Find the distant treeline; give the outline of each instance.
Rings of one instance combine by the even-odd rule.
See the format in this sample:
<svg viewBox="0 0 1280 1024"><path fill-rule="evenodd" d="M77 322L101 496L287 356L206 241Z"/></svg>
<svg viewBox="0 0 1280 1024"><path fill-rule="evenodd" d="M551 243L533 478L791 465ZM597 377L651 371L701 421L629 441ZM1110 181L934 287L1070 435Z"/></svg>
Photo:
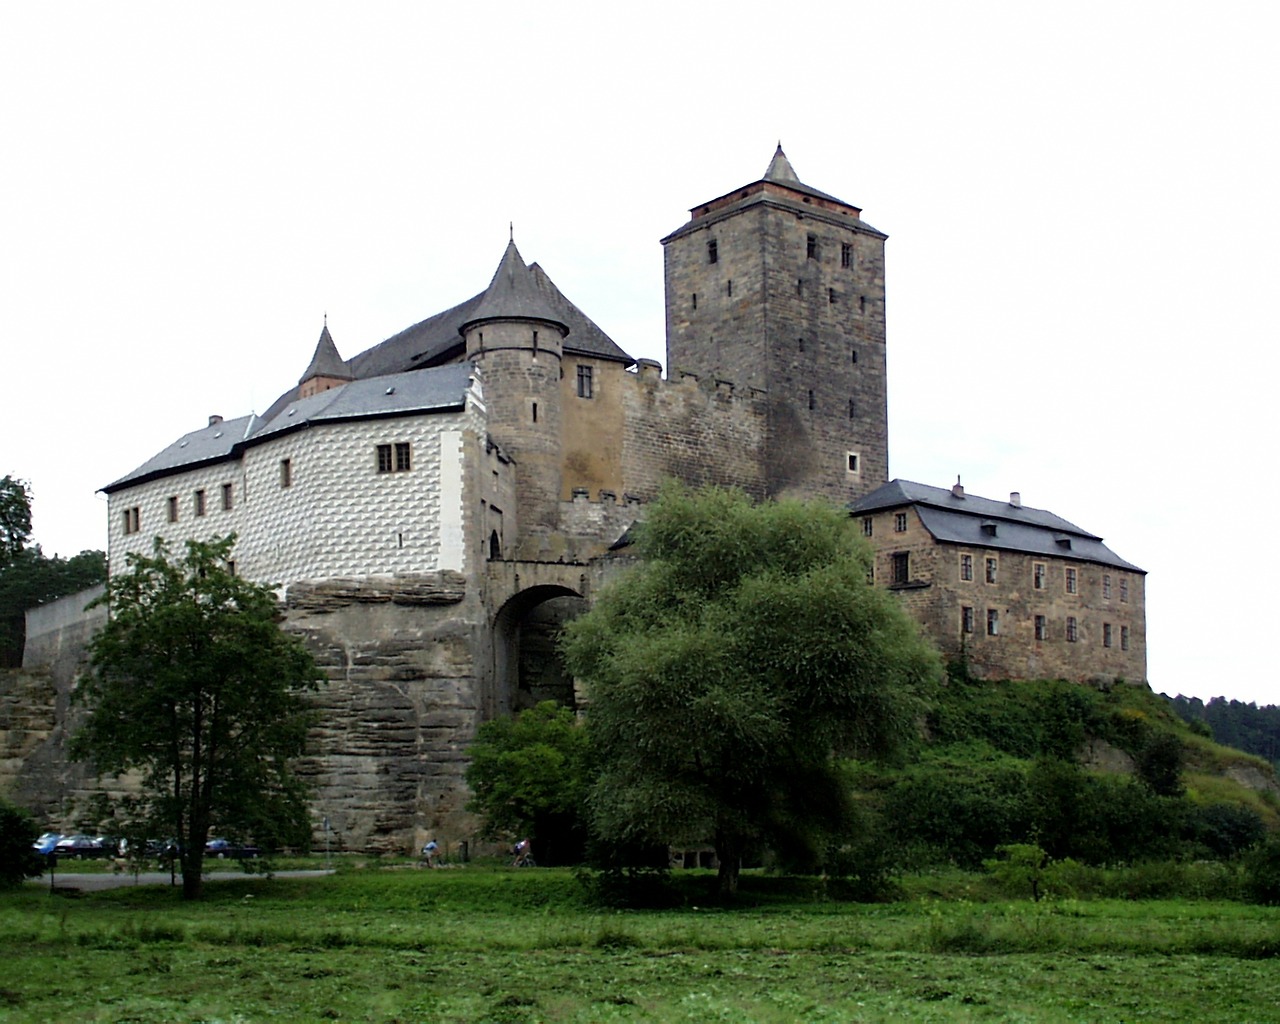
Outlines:
<svg viewBox="0 0 1280 1024"><path fill-rule="evenodd" d="M1207 726L1212 738L1219 743L1264 758L1280 769L1280 706L1270 705L1259 707L1252 702L1246 703L1221 697L1211 698L1207 704L1198 698L1179 695L1168 699L1180 717L1193 725L1200 723Z"/></svg>

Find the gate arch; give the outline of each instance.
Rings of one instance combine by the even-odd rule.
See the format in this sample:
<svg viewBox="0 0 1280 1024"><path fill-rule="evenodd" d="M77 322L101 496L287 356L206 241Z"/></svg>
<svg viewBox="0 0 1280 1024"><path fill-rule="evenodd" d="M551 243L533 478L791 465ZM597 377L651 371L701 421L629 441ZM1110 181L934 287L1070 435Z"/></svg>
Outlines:
<svg viewBox="0 0 1280 1024"><path fill-rule="evenodd" d="M482 710L485 720L516 713L545 699L551 699L570 707L577 707L572 678L567 676L554 649L554 636L563 625L587 609L588 601L581 592L563 584L546 583L532 586L518 592L505 601L494 617L492 633L493 669L490 687Z"/></svg>

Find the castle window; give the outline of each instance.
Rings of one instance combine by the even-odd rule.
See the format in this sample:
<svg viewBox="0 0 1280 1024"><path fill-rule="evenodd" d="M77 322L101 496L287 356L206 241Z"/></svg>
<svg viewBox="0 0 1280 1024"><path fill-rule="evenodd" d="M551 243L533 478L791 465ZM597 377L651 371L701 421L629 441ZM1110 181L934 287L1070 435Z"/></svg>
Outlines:
<svg viewBox="0 0 1280 1024"><path fill-rule="evenodd" d="M1073 643L1077 641L1078 637L1078 626L1076 617L1072 616L1068 616L1066 620L1066 638L1067 642Z"/></svg>
<svg viewBox="0 0 1280 1024"><path fill-rule="evenodd" d="M1120 631L1120 642L1121 650L1127 652L1130 647L1130 638L1129 627L1126 625L1122 625Z"/></svg>
<svg viewBox="0 0 1280 1024"><path fill-rule="evenodd" d="M808 234L807 238L806 257L809 259L818 259L818 244L816 235L812 234Z"/></svg>
<svg viewBox="0 0 1280 1024"><path fill-rule="evenodd" d="M593 397L593 369L591 366L579 365L577 369L577 395L579 398L590 399Z"/></svg>
<svg viewBox="0 0 1280 1024"><path fill-rule="evenodd" d="M859 312L865 315L866 309L866 296L859 296Z"/></svg>
<svg viewBox="0 0 1280 1024"><path fill-rule="evenodd" d="M860 473L860 457L858 453L850 452L847 455L847 471L852 474L856 474Z"/></svg>
<svg viewBox="0 0 1280 1024"><path fill-rule="evenodd" d="M1034 563L1033 568L1033 586L1035 590L1043 590L1045 581L1046 567L1045 563Z"/></svg>
<svg viewBox="0 0 1280 1024"><path fill-rule="evenodd" d="M862 532L864 536L869 537L873 536L873 526L874 522L873 517L868 516L862 518Z"/></svg>
<svg viewBox="0 0 1280 1024"><path fill-rule="evenodd" d="M836 304L836 293L833 288L829 288L828 291L829 304Z"/></svg>
<svg viewBox="0 0 1280 1024"><path fill-rule="evenodd" d="M536 423L538 419L538 406L537 402L532 402L532 422Z"/></svg>
<svg viewBox="0 0 1280 1024"><path fill-rule="evenodd" d="M221 485L221 505L223 510L231 510L233 507L233 485L230 483L225 483Z"/></svg>
<svg viewBox="0 0 1280 1024"><path fill-rule="evenodd" d="M125 534L127 535L139 532L140 528L140 509L137 505L123 510L122 516L123 528Z"/></svg>
<svg viewBox="0 0 1280 1024"><path fill-rule="evenodd" d="M179 520L179 500L177 496L170 496L168 499L168 520L171 524Z"/></svg>
<svg viewBox="0 0 1280 1024"><path fill-rule="evenodd" d="M797 339L798 343L798 349L801 353L805 351L805 342L803 337Z"/></svg>
<svg viewBox="0 0 1280 1024"><path fill-rule="evenodd" d="M853 267L853 249L851 243L842 243L841 248L841 267L845 269L849 269Z"/></svg>
<svg viewBox="0 0 1280 1024"><path fill-rule="evenodd" d="M851 364L857 364L858 360L858 354L856 349L851 349Z"/></svg>
<svg viewBox="0 0 1280 1024"><path fill-rule="evenodd" d="M697 308L697 293L692 293L691 297L692 301L692 307L695 311Z"/></svg>
<svg viewBox="0 0 1280 1024"><path fill-rule="evenodd" d="M489 559L496 560L501 558L501 546L497 531L491 531L489 542Z"/></svg>
<svg viewBox="0 0 1280 1024"><path fill-rule="evenodd" d="M707 254L709 263L714 264L718 262L718 245L717 240L712 239L707 242Z"/></svg>
<svg viewBox="0 0 1280 1024"><path fill-rule="evenodd" d="M203 489L194 491L193 500L194 516L201 517L206 514L206 495Z"/></svg>
<svg viewBox="0 0 1280 1024"><path fill-rule="evenodd" d="M1104 599L1110 600L1112 595L1112 583L1110 574L1104 574L1102 583L1103 595Z"/></svg>
<svg viewBox="0 0 1280 1024"><path fill-rule="evenodd" d="M733 284L732 279L727 279L726 290L727 296L732 296L733 292Z"/></svg>
<svg viewBox="0 0 1280 1024"><path fill-rule="evenodd" d="M1065 587L1066 593L1073 595L1078 593L1078 576L1076 568L1067 567L1065 570Z"/></svg>
<svg viewBox="0 0 1280 1024"><path fill-rule="evenodd" d="M797 296L803 296L803 283L804 283L802 279L798 279L796 286L796 292Z"/></svg>
<svg viewBox="0 0 1280 1024"><path fill-rule="evenodd" d="M856 407L854 399L850 398L848 402L848 416L851 420L856 418Z"/></svg>
<svg viewBox="0 0 1280 1024"><path fill-rule="evenodd" d="M908 520L907 513L903 512L895 513L895 532L906 532Z"/></svg>
<svg viewBox="0 0 1280 1024"><path fill-rule="evenodd" d="M532 331L532 346L535 353L537 352L538 348L538 332L536 329Z"/></svg>
<svg viewBox="0 0 1280 1024"><path fill-rule="evenodd" d="M973 560L972 555L966 554L960 555L960 577L961 581L972 581L974 577Z"/></svg>
<svg viewBox="0 0 1280 1024"><path fill-rule="evenodd" d="M994 584L997 582L998 568L998 559L993 557L989 557L985 559L985 579L988 584Z"/></svg>
<svg viewBox="0 0 1280 1024"><path fill-rule="evenodd" d="M999 614L997 609L987 609L987 635L991 636L995 636L999 635Z"/></svg>
<svg viewBox="0 0 1280 1024"><path fill-rule="evenodd" d="M387 473L391 472L393 467L392 460L392 446L389 444L376 445L377 473Z"/></svg>
<svg viewBox="0 0 1280 1024"><path fill-rule="evenodd" d="M237 575L237 566L235 560L228 560L226 563L226 568L229 575L233 577Z"/></svg>
<svg viewBox="0 0 1280 1024"><path fill-rule="evenodd" d="M407 442L397 442L395 445L395 467L396 471L408 471L411 467L411 445Z"/></svg>
<svg viewBox="0 0 1280 1024"><path fill-rule="evenodd" d="M1039 641L1043 641L1047 640L1047 621L1045 615L1036 615L1034 619L1035 640Z"/></svg>
<svg viewBox="0 0 1280 1024"><path fill-rule="evenodd" d="M808 402L808 409L812 411L816 408L816 400L815 393L811 388L808 392L807 404Z"/></svg>
<svg viewBox="0 0 1280 1024"><path fill-rule="evenodd" d="M961 610L961 626L963 633L972 634L975 628L975 623L974 608L965 605Z"/></svg>
<svg viewBox="0 0 1280 1024"><path fill-rule="evenodd" d="M1112 642L1113 638L1112 631L1112 625L1109 623L1103 623L1103 645L1106 649L1112 647Z"/></svg>
<svg viewBox="0 0 1280 1024"><path fill-rule="evenodd" d="M908 583L910 577L909 572L909 552L897 552L892 554L892 584L904 584Z"/></svg>
<svg viewBox="0 0 1280 1024"><path fill-rule="evenodd" d="M1120 601L1126 603L1128 602L1129 592L1128 581L1126 577L1122 576L1120 579L1120 584L1119 588L1120 594Z"/></svg>
<svg viewBox="0 0 1280 1024"><path fill-rule="evenodd" d="M380 444L376 446L376 464L378 473L384 473L408 471L411 467L411 445L407 442L399 442L392 444Z"/></svg>
<svg viewBox="0 0 1280 1024"><path fill-rule="evenodd" d="M288 488L292 486L292 470L291 459L283 459L280 463L280 484L281 488Z"/></svg>

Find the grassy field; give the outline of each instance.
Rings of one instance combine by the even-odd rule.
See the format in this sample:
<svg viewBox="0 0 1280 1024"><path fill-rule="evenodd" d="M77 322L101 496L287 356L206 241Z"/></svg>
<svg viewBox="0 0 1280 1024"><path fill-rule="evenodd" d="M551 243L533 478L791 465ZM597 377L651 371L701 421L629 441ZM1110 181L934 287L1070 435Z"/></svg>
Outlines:
<svg viewBox="0 0 1280 1024"><path fill-rule="evenodd" d="M255 879L219 875L201 904L184 906L165 885L54 897L37 885L0 897L0 1019L7 1021L427 1021L431 1022L634 1021L1280 1021L1280 911L1221 901L991 901L915 899L897 904L865 905L822 899L820 889L747 876L739 907L700 906L693 878L679 910L610 912L591 906L570 873L546 870L518 871L473 867L457 870L365 869L318 879Z"/></svg>

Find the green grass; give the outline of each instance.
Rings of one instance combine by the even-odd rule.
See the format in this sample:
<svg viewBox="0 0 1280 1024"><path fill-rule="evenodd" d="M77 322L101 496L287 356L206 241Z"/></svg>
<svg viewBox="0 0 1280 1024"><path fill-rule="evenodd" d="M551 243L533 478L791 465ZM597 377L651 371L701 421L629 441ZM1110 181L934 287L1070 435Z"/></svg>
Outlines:
<svg viewBox="0 0 1280 1024"><path fill-rule="evenodd" d="M901 904L861 905L823 899L820 883L746 877L741 905L729 909L697 902L709 877L684 878L685 904L676 910L605 912L589 904L570 873L473 868L453 871L353 870L321 879L219 879L208 884L206 901L185 906L168 887L131 887L61 898L36 885L0 897L0 1019L7 1021L493 1021L925 1021L1274 1021L1280 997L1280 911L1221 901L936 900L923 893ZM957 877L939 881L953 894L964 884ZM972 878L975 897L985 884Z"/></svg>

